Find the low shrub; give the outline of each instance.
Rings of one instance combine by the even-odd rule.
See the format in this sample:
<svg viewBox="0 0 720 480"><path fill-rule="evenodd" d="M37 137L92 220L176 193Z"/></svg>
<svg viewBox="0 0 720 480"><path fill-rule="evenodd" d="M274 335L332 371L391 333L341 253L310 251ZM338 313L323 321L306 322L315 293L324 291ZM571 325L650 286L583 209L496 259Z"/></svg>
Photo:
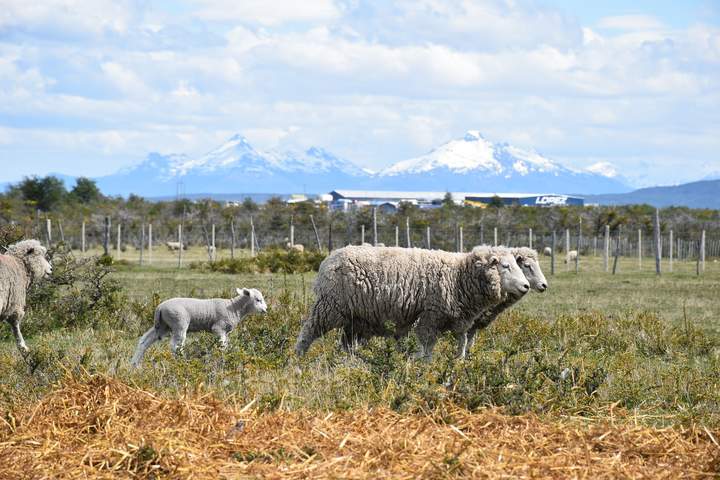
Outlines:
<svg viewBox="0 0 720 480"><path fill-rule="evenodd" d="M301 252L294 250L286 250L278 248L261 251L257 256L231 259L223 259L213 262L195 262L190 265L191 269L232 274L251 273L301 273L318 270L321 263L326 256L326 252L314 251Z"/></svg>

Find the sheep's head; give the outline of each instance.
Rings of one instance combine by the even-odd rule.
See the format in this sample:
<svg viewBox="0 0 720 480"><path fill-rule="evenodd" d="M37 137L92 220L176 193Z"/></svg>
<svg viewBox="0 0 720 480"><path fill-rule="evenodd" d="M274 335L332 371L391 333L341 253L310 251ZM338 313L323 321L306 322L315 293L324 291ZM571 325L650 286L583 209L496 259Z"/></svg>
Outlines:
<svg viewBox="0 0 720 480"><path fill-rule="evenodd" d="M52 274L52 267L46 258L47 250L36 240L24 240L8 246L7 253L21 259L24 263L33 280L37 280L48 276Z"/></svg>
<svg viewBox="0 0 720 480"><path fill-rule="evenodd" d="M511 250L503 247L478 246L473 249L473 255L479 258L481 264L484 257L485 264L497 270L499 277L499 283L502 294L508 295L516 297L521 297L528 292L530 287L526 278L518 264Z"/></svg>
<svg viewBox="0 0 720 480"><path fill-rule="evenodd" d="M267 312L267 305L261 292L256 289L241 288L236 288L236 292L239 296L240 301L245 303L247 309L246 314L259 313L263 314Z"/></svg>
<svg viewBox="0 0 720 480"><path fill-rule="evenodd" d="M518 265L521 269L531 288L540 292L544 292L548 287L547 281L540 267L537 253L535 250L525 247L512 249Z"/></svg>

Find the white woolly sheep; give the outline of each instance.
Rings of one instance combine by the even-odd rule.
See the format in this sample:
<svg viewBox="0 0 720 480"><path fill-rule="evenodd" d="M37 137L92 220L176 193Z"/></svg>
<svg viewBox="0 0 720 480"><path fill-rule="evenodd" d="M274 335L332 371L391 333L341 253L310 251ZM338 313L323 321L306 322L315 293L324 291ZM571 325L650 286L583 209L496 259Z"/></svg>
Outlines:
<svg viewBox="0 0 720 480"><path fill-rule="evenodd" d="M9 246L6 253L0 256L0 320L5 320L11 325L18 348L26 354L29 350L20 331L20 324L25 312L27 290L31 284L52 273L52 267L45 257L46 249L36 240L24 240Z"/></svg>
<svg viewBox="0 0 720 480"><path fill-rule="evenodd" d="M510 249L529 284L530 288L539 292L544 292L548 287L547 281L540 267L538 259L538 255L535 250L525 247ZM524 294L518 295L509 294L504 302L483 313L476 319L467 334L467 347L468 351L473 345L477 331L486 327L491 323L504 311L512 306L523 298Z"/></svg>
<svg viewBox="0 0 720 480"><path fill-rule="evenodd" d="M565 263L567 264L575 261L578 257L578 252L575 250L570 250L569 252L568 250L565 260L564 264Z"/></svg>
<svg viewBox="0 0 720 480"><path fill-rule="evenodd" d="M457 337L465 336L473 321L480 313L503 301L505 292L519 293L528 290L529 286L512 256L493 249L479 250L467 254L421 249L363 247L345 247L335 251L322 262L314 287L316 298L308 318L303 324L296 345L296 354L303 355L315 339L336 328L343 328L343 343L347 345L376 335L403 338L414 325L423 348L422 355L429 357L439 332L446 328L451 329Z"/></svg>
<svg viewBox="0 0 720 480"><path fill-rule="evenodd" d="M287 250L294 251L301 253L305 252L304 251L304 245L302 244L293 244L287 243L286 246Z"/></svg>
<svg viewBox="0 0 720 480"><path fill-rule="evenodd" d="M208 331L214 333L219 339L222 348L226 348L228 341L228 335L240 322L245 316L255 313L264 313L268 310L262 294L258 289L236 288L237 296L230 299L212 299L172 298L161 303L156 309L154 315L154 325L141 338L131 362L134 367L139 366L145 352L151 345L171 334L170 344L172 352L176 354L181 352L188 332Z"/></svg>
<svg viewBox="0 0 720 480"><path fill-rule="evenodd" d="M552 248L550 247L545 247L543 250L544 255L547 256L551 256L552 254Z"/></svg>
<svg viewBox="0 0 720 480"><path fill-rule="evenodd" d="M169 241L165 243L167 247L170 251L174 251L179 250L182 248L184 250L186 249L186 245L181 245L180 242Z"/></svg>

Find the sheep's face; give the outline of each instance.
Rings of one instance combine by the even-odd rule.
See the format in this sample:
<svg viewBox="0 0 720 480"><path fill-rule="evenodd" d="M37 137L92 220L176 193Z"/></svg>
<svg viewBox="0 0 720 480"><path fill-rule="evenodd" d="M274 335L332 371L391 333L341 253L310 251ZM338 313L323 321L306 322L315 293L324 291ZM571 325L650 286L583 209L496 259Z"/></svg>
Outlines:
<svg viewBox="0 0 720 480"><path fill-rule="evenodd" d="M44 247L40 246L29 249L26 253L26 261L32 268L34 276L38 279L44 278L50 276L52 273L52 266L45 257L46 251Z"/></svg>
<svg viewBox="0 0 720 480"><path fill-rule="evenodd" d="M530 287L528 281L523 273L523 270L519 267L515 258L511 253L507 253L498 256L498 262L497 267L500 274L501 284L502 291L513 296L523 296L529 291Z"/></svg>
<svg viewBox="0 0 720 480"><path fill-rule="evenodd" d="M248 314L251 313L259 313L263 314L267 312L267 306L263 296L261 292L256 289L241 288L236 288L236 293L240 296L242 300L248 302L249 308Z"/></svg>
<svg viewBox="0 0 720 480"><path fill-rule="evenodd" d="M531 288L540 292L544 292L548 287L547 281L536 258L520 254L515 257L518 265L521 269Z"/></svg>

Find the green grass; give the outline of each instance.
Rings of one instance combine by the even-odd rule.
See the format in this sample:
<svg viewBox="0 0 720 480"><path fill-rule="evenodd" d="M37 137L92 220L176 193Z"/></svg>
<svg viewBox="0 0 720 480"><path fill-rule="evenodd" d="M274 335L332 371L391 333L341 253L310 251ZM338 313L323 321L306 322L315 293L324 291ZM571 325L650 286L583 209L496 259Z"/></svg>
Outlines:
<svg viewBox="0 0 720 480"><path fill-rule="evenodd" d="M583 259L579 276L559 264L556 275L550 276L546 258L542 262L551 287L545 294L532 293L481 334L469 358L463 362L454 361L451 339L439 343L431 363L410 360L404 352L413 348L412 338L400 346L380 338L351 356L337 347L337 334L315 343L308 356L298 361L291 353L300 322L312 300L311 286L314 274L258 274L230 275L164 267L121 266L112 276L120 282L125 296L116 319L94 328L45 329L28 315L28 343L33 353L25 362L10 339L9 328L3 328L0 346L0 402L7 404L37 398L68 373L82 369L110 374L163 395L174 395L203 383L220 396L233 395L243 402L255 399L262 408L342 409L368 405L385 405L398 410L428 409L449 401L474 409L496 404L513 413L532 411L545 414L604 416L624 409L642 416L643 421L665 424L695 423L720 426L720 334L716 325L720 315L720 264L708 261L705 274L697 278L694 263L675 263L675 273L655 276L648 260L639 272L636 260L622 259L618 275L603 273L601 259ZM220 353L212 335L190 335L184 360L171 357L166 341L153 347L146 356L145 369L131 370L128 363L140 335L150 324L155 303L170 296L227 296L235 286L261 288L271 308L265 317L251 317L232 335L230 350Z"/></svg>

